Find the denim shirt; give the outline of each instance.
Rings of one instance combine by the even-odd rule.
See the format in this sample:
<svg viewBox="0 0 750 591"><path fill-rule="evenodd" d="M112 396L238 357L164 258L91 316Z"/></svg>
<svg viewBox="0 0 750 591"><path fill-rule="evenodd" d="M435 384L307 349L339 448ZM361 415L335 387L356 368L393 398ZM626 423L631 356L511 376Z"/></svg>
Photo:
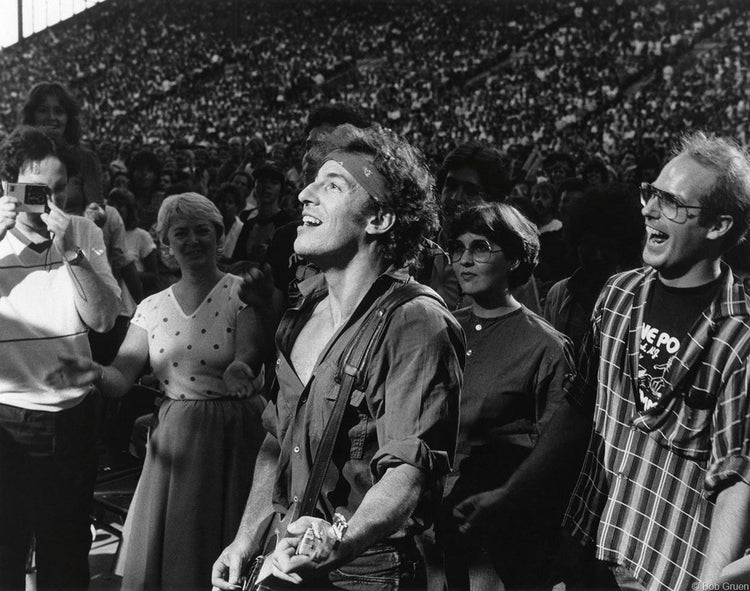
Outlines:
<svg viewBox="0 0 750 591"><path fill-rule="evenodd" d="M416 467L427 475L427 490L438 493L435 489L450 470L456 446L459 400L465 349L463 331L445 307L433 299L420 297L406 303L394 311L381 346L375 351L367 371L365 391L355 390L352 394L318 503L317 512L329 520L336 511L348 519L357 509L366 494L388 469L405 463ZM334 335L321 353L308 385L302 383L291 363L291 353L295 340L317 305L328 294L324 275L317 275L299 285L303 298L298 307L290 309L283 317L276 336L278 393L268 406L264 415L264 426L279 442L281 449L273 498L275 509L283 514L292 502L302 498L314 458L338 393L338 386L335 380L339 359L352 336L356 334L369 310L396 287L409 279L404 271L390 269L377 279L352 316ZM421 502L411 524L427 525L434 516L425 502Z"/></svg>

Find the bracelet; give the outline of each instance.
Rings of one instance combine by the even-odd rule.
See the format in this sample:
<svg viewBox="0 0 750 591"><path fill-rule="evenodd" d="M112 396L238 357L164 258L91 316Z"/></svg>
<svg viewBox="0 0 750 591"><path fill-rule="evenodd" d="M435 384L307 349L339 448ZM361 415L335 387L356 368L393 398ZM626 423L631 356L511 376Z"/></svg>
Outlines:
<svg viewBox="0 0 750 591"><path fill-rule="evenodd" d="M348 528L348 523L343 515L339 513L335 513L333 518L332 529L334 534L336 538L336 541L334 545L334 549L339 548L338 547L343 540L345 534Z"/></svg>

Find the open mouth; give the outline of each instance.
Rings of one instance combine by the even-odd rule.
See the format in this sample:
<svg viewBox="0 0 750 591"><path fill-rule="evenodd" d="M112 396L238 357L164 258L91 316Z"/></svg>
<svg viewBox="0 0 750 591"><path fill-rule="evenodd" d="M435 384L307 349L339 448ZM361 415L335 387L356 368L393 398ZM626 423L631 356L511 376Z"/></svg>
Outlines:
<svg viewBox="0 0 750 591"><path fill-rule="evenodd" d="M304 226L309 227L315 227L320 225L323 223L318 219L309 215L304 215L302 218L302 222Z"/></svg>
<svg viewBox="0 0 750 591"><path fill-rule="evenodd" d="M649 227L647 228L648 236L648 242L654 244L658 245L664 243L669 237L669 235Z"/></svg>

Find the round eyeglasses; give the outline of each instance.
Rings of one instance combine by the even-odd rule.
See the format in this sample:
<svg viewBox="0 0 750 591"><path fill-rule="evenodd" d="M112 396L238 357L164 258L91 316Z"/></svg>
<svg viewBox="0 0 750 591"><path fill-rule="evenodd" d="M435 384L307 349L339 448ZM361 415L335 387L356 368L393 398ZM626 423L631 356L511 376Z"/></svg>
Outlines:
<svg viewBox="0 0 750 591"><path fill-rule="evenodd" d="M700 210L713 208L701 206L693 206L684 204L679 197L672 193L656 188L652 184L643 182L640 187L640 198L642 206L646 206L653 198L657 199L661 214L670 220L679 223L684 223L687 219L697 217L694 215L689 215L689 210L694 209Z"/></svg>
<svg viewBox="0 0 750 591"><path fill-rule="evenodd" d="M448 243L448 253L452 263L456 263L460 261L463 255L467 250L474 262L483 263L489 262L493 253L502 252L502 249L493 249L491 244L486 240L474 240L467 247L460 240L453 240Z"/></svg>

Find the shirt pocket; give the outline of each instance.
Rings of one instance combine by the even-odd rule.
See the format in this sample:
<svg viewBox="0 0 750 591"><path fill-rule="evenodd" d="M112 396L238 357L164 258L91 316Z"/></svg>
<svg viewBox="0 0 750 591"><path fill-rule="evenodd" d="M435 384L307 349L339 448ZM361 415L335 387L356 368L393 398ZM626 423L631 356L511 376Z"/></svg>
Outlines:
<svg viewBox="0 0 750 591"><path fill-rule="evenodd" d="M364 452L368 429L371 418L364 403L365 393L359 390L354 390L351 395L344 416L341 432L346 433L349 444L349 458L353 460L362 460L364 456ZM329 413L332 413L336 401L341 387L327 389L325 397L329 403Z"/></svg>
<svg viewBox="0 0 750 591"><path fill-rule="evenodd" d="M692 460L702 462L708 459L711 447L711 427L717 399L715 395L695 387L690 387L675 397L674 403L662 416L663 420L661 424L655 425L652 435L660 444L681 457Z"/></svg>

